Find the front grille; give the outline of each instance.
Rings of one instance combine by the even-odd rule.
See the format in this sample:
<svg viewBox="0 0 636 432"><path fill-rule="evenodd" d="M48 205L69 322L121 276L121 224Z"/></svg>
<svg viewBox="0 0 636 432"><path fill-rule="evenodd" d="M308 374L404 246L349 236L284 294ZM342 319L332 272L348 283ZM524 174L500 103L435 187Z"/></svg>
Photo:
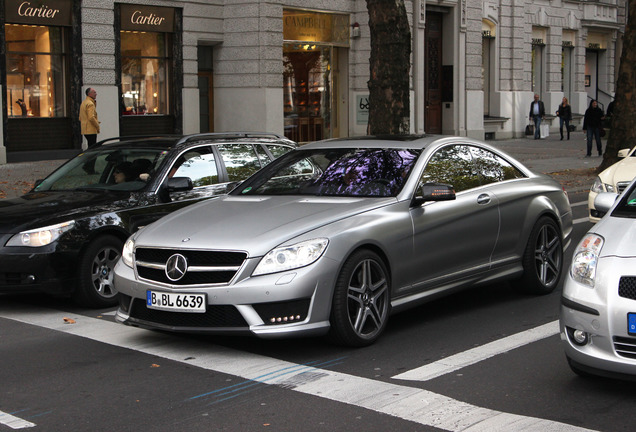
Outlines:
<svg viewBox="0 0 636 432"><path fill-rule="evenodd" d="M147 308L144 299L133 299L129 317L150 323L180 328L190 327L191 328L246 328L248 325L242 316L234 306L228 305L207 305L207 309L205 313L196 313L174 312L151 309Z"/></svg>
<svg viewBox="0 0 636 432"><path fill-rule="evenodd" d="M636 359L636 338L632 338L622 337L615 336L613 339L614 343L614 348L617 354L623 357L632 359Z"/></svg>
<svg viewBox="0 0 636 432"><path fill-rule="evenodd" d="M181 286L194 285L225 284L230 282L247 257L247 253L230 251L208 251L172 249L138 248L135 252L136 270L140 278L164 284ZM165 273L165 265L169 258L176 254L184 255L188 265L188 270L184 276L177 281L170 280Z"/></svg>
<svg viewBox="0 0 636 432"><path fill-rule="evenodd" d="M619 288L618 292L620 297L629 299L636 300L636 277L632 276L624 276L620 278L619 284Z"/></svg>
<svg viewBox="0 0 636 432"><path fill-rule="evenodd" d="M617 189L619 194L621 194L627 187L630 183L631 182L618 182L617 185Z"/></svg>

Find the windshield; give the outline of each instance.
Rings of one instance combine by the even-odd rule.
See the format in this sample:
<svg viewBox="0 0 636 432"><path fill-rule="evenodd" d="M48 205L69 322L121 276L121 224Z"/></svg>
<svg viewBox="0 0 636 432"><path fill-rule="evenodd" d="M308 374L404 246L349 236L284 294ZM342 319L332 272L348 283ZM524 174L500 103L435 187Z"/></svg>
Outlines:
<svg viewBox="0 0 636 432"><path fill-rule="evenodd" d="M135 191L143 189L154 174L155 168L159 167L168 152L164 149L154 148L124 149L120 148L114 149L103 148L99 150L82 153L61 167L50 175L43 181L35 187L34 191L47 191L92 189Z"/></svg>
<svg viewBox="0 0 636 432"><path fill-rule="evenodd" d="M420 152L416 150L402 149L360 149L344 148L335 149L296 150L285 155L262 170L248 181L235 190L233 194L246 195L304 195L327 196L384 197L394 197L400 192Z"/></svg>

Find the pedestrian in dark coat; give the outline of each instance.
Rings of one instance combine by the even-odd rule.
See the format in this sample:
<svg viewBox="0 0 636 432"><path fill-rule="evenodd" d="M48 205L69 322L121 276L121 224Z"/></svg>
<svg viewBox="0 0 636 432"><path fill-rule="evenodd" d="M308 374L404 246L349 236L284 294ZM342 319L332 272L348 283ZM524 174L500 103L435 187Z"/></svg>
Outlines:
<svg viewBox="0 0 636 432"><path fill-rule="evenodd" d="M592 139L596 139L596 144L599 156L602 156L601 129L603 125L604 114L602 109L598 107L598 104L596 100L592 100L588 108L585 113L583 125L583 131L586 131L587 135L587 152L586 157L590 157L592 150Z"/></svg>
<svg viewBox="0 0 636 432"><path fill-rule="evenodd" d="M562 141L564 137L563 130L564 123L565 124L567 133L567 140L571 139L570 138L570 122L572 118L572 114L571 107L568 103L568 98L564 97L561 104L555 114L559 117L560 133L561 139Z"/></svg>

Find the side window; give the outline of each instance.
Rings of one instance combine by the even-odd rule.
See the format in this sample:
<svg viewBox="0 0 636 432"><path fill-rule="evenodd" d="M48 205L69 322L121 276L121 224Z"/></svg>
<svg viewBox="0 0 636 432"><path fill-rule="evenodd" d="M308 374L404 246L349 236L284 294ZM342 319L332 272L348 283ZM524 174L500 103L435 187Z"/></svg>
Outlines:
<svg viewBox="0 0 636 432"><path fill-rule="evenodd" d="M480 175L482 184L488 184L525 177L525 175L515 167L502 158L488 150L476 147L470 146L470 151L473 156L475 162L475 166Z"/></svg>
<svg viewBox="0 0 636 432"><path fill-rule="evenodd" d="M480 186L480 180L474 165L470 152L466 146L462 145L451 145L439 149L430 159L420 179L419 186L429 182L438 182L452 185L457 193L458 192Z"/></svg>
<svg viewBox="0 0 636 432"><path fill-rule="evenodd" d="M268 149L274 157L275 158L277 158L286 153L290 151L292 149L288 146L286 146L274 144L268 144L266 145Z"/></svg>
<svg viewBox="0 0 636 432"><path fill-rule="evenodd" d="M241 181L245 179L261 168L258 156L251 144L236 144L234 145L220 145L217 147L221 155L227 171L229 181Z"/></svg>
<svg viewBox="0 0 636 432"><path fill-rule="evenodd" d="M202 147L187 151L177 159L170 171L169 177L188 177L192 180L194 187L200 187L215 184L219 182L218 172L214 155L209 147Z"/></svg>

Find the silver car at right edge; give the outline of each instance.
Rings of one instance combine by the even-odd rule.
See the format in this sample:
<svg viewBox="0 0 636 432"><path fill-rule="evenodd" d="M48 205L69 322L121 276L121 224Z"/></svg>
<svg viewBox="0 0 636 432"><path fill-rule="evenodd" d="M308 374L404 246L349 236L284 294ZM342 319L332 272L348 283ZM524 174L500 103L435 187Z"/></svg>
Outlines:
<svg viewBox="0 0 636 432"><path fill-rule="evenodd" d="M570 368L580 376L597 375L616 378L636 378L636 182L632 182L622 195L605 192L598 195L595 200L596 209L607 213L582 239L575 250L570 270L563 288L560 321L561 336Z"/></svg>

